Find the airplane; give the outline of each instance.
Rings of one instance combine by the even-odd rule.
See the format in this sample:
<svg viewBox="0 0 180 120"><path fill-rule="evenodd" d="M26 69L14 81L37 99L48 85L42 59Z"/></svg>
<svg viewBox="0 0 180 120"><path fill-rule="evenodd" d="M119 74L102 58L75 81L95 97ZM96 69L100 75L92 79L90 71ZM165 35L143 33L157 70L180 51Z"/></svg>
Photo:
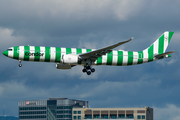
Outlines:
<svg viewBox="0 0 180 120"><path fill-rule="evenodd" d="M77 65L81 65L85 67L82 70L83 73L87 73L87 75L89 75L94 72L95 72L95 70L92 66L104 65L117 66L122 66L135 65L150 62L161 59L171 57L171 55L170 54L175 52L176 51L166 52L165 52L172 37L174 33L174 32L165 31L153 44L152 44L147 48L144 50L138 52L119 50L112 50L115 48L119 46L132 40L133 38L130 39L110 46L99 49L86 49L74 48L54 47L32 46L21 46L11 47L4 51L3 54L8 57L19 61L19 67L21 67L22 66L21 61L26 61L47 62L51 62L56 63L56 68L59 69L70 69Z"/></svg>

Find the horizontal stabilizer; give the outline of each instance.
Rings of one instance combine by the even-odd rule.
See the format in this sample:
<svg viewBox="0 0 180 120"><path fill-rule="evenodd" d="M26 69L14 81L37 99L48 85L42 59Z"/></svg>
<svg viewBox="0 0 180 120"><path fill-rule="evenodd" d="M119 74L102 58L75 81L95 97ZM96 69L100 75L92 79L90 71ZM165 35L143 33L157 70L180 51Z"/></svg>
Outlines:
<svg viewBox="0 0 180 120"><path fill-rule="evenodd" d="M169 52L168 52L161 54L154 55L155 58L160 58L173 53L177 51L171 51Z"/></svg>

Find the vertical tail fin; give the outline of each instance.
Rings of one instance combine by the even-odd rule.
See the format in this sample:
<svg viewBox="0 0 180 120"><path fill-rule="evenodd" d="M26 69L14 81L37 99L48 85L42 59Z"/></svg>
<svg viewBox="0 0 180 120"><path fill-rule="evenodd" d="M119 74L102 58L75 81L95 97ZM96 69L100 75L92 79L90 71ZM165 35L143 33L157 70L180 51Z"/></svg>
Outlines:
<svg viewBox="0 0 180 120"><path fill-rule="evenodd" d="M144 49L148 51L148 53L153 54L160 54L165 53L165 52L172 37L174 32L171 32L167 31L163 33L153 44L146 49Z"/></svg>
<svg viewBox="0 0 180 120"><path fill-rule="evenodd" d="M163 33L154 43L144 50L137 53L139 54L139 58L138 63L141 64L139 63L149 62L154 60L154 55L157 55L165 53L165 52L172 37L174 32L171 32L167 31Z"/></svg>

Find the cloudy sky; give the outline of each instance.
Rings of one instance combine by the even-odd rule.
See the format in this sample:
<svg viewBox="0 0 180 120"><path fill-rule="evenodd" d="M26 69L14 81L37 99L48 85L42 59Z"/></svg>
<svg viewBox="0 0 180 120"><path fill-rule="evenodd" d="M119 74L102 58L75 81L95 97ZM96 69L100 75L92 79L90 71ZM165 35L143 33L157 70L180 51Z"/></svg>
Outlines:
<svg viewBox="0 0 180 120"><path fill-rule="evenodd" d="M180 0L153 0L149 1L139 0L33 0L29 1L19 0L14 0L10 1L4 0L0 0L0 51L1 53L8 48L12 46L26 45L64 47L87 48L101 48L134 37L132 41L115 49L121 49L133 51L140 51L146 48L156 40L160 35L166 31L171 31L175 32L169 45L167 51L178 51L172 55L172 57L154 62L132 66L101 66L95 67L96 72L89 76L81 72L83 66L78 66L66 71L56 69L55 63L22 62L23 68L18 68L18 61L6 57L0 53L0 116L4 108L6 115L11 115L18 116L18 101L23 100L46 99L53 97L65 97L73 99L89 100L90 107L141 107L148 106L154 108L154 119L163 120L175 120L180 119L180 67L179 59L180 55L179 51L180 37Z"/></svg>

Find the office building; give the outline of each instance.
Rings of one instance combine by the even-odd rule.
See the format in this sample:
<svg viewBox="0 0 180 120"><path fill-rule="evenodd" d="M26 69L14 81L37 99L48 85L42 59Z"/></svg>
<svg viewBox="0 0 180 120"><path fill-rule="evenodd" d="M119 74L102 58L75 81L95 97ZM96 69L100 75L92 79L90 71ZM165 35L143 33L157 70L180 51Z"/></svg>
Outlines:
<svg viewBox="0 0 180 120"><path fill-rule="evenodd" d="M29 100L19 101L19 120L72 120L72 108L88 108L88 101L75 100L71 99L63 98L50 98L47 100Z"/></svg>
<svg viewBox="0 0 180 120"><path fill-rule="evenodd" d="M73 108L72 111L73 112L72 116L72 120L87 120L98 119L103 120L108 119L131 120L153 120L153 109L148 107L145 107L141 108Z"/></svg>
<svg viewBox="0 0 180 120"><path fill-rule="evenodd" d="M103 120L107 119L130 120L153 120L153 108L146 107L138 108L89 108L88 101L77 100L64 98L50 98L47 100L29 100L19 101L19 120L87 120L98 119Z"/></svg>

